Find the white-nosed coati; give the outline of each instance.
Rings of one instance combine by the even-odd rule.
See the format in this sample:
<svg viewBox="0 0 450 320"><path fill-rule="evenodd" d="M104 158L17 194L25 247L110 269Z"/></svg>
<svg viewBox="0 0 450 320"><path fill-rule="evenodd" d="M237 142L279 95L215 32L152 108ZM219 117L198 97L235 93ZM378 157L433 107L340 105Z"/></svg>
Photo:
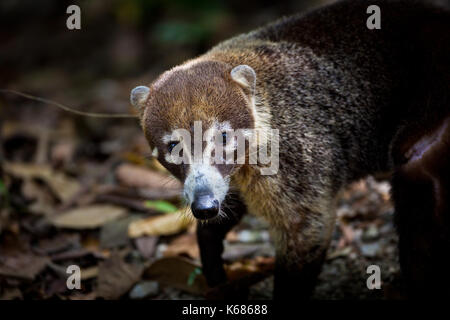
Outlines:
<svg viewBox="0 0 450 320"><path fill-rule="evenodd" d="M314 287L335 223L335 199L339 190L348 183L367 175L385 172L392 173L393 195L400 239L400 261L411 296L448 296L450 288L445 263L450 254L449 218L450 180L450 15L448 8L436 8L426 3L413 1L371 1L354 0L339 2L309 13L285 18L267 26L221 43L203 55L166 72L149 86L139 86L131 92L131 103L139 108L142 127L151 147L158 151L158 160L185 184L185 196L196 218L214 220L206 224L198 224L198 237L204 273L210 286L226 282L221 256L224 236L246 211L264 217L272 226L276 247L275 298L308 297ZM279 129L279 172L273 175L260 175L260 164L173 164L169 154L180 141L171 141L170 134L173 130L183 128L193 133L194 121L201 121L202 130L247 129ZM381 10L381 29L367 29L368 5L378 5Z"/></svg>

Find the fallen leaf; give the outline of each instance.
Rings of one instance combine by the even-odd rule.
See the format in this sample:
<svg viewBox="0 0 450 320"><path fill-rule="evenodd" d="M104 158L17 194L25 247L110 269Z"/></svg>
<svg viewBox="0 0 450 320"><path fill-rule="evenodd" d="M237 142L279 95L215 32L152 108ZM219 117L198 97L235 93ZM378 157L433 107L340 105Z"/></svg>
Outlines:
<svg viewBox="0 0 450 320"><path fill-rule="evenodd" d="M254 256L274 256L273 247L268 243L253 244L245 243L225 243L224 252L222 256L225 261L233 261Z"/></svg>
<svg viewBox="0 0 450 320"><path fill-rule="evenodd" d="M171 241L164 252L164 256L176 256L186 254L194 259L199 259L200 254L199 253L199 249L197 243L197 239L196 235L191 233L186 234L182 235Z"/></svg>
<svg viewBox="0 0 450 320"><path fill-rule="evenodd" d="M85 294L77 292L74 293L67 298L70 300L95 300L97 297L97 293L94 291L86 294Z"/></svg>
<svg viewBox="0 0 450 320"><path fill-rule="evenodd" d="M117 205L123 207L129 208L130 210L142 212L150 212L156 214L158 214L158 212L154 210L148 209L145 205L144 201L134 198L105 194L101 194L96 197L95 200L102 203L107 203Z"/></svg>
<svg viewBox="0 0 450 320"><path fill-rule="evenodd" d="M260 257L260 256L253 259L243 259L239 261L234 262L229 265L225 265L225 268L229 281L235 281L246 276L250 274L257 273L261 273L265 275L269 274L274 270L275 262L275 257Z"/></svg>
<svg viewBox="0 0 450 320"><path fill-rule="evenodd" d="M334 250L334 251L327 254L326 259L328 260L332 260L341 257L347 257L352 251L352 247L348 246L340 249Z"/></svg>
<svg viewBox="0 0 450 320"><path fill-rule="evenodd" d="M51 194L50 190L48 188L44 187L33 179L24 179L24 183L22 185L22 192L25 197L34 201L28 207L28 209L31 213L38 214L50 215L54 210L56 203L55 198Z"/></svg>
<svg viewBox="0 0 450 320"><path fill-rule="evenodd" d="M81 270L81 279L82 281L90 279L95 278L98 276L99 272L99 268L98 266L94 266L92 267L86 268Z"/></svg>
<svg viewBox="0 0 450 320"><path fill-rule="evenodd" d="M63 203L73 198L82 188L76 179L71 178L60 172L55 171L50 167L45 165L41 165L17 163L9 163L5 162L4 167L5 171L14 176L25 179L30 179L35 178L43 180L59 198Z"/></svg>
<svg viewBox="0 0 450 320"><path fill-rule="evenodd" d="M50 218L50 222L57 227L75 229L92 229L100 227L109 222L125 216L127 212L127 210L121 207L109 205L92 205L90 206L76 208L65 212L65 213L54 216Z"/></svg>
<svg viewBox="0 0 450 320"><path fill-rule="evenodd" d="M228 299L245 299L248 294L248 288L270 276L273 272L275 264L275 260L274 257L257 257L254 259L248 259L235 262L230 265L226 265L225 268L227 274L228 280L227 282L218 286L209 289L206 293L207 299L219 300Z"/></svg>
<svg viewBox="0 0 450 320"><path fill-rule="evenodd" d="M147 218L132 222L129 226L128 230L128 234L130 238L135 238L146 235L154 236L157 235L170 235L178 233L183 230L189 227L189 225L193 223L193 221L185 217L181 210L175 213L165 214L160 216Z"/></svg>
<svg viewBox="0 0 450 320"><path fill-rule="evenodd" d="M100 242L98 237L91 233L87 233L82 239L81 243L84 249L88 250L90 252L100 252Z"/></svg>
<svg viewBox="0 0 450 320"><path fill-rule="evenodd" d="M170 203L170 202L159 200L148 200L144 202L144 203L147 208L152 209L165 213L172 213L177 211L177 207Z"/></svg>
<svg viewBox="0 0 450 320"><path fill-rule="evenodd" d="M22 300L23 298L22 292L17 288L8 288L10 289L5 289L3 293L0 297L0 300Z"/></svg>
<svg viewBox="0 0 450 320"><path fill-rule="evenodd" d="M68 291L67 282L67 273L65 277L64 274L65 273L61 273L62 276L57 278L49 279L49 283L47 284L44 293L45 291L45 296L42 298L44 299L53 297L59 294L60 294L64 293Z"/></svg>
<svg viewBox="0 0 450 320"><path fill-rule="evenodd" d="M142 266L126 263L116 251L110 257L99 265L98 278L97 296L107 299L118 299L129 291L140 279L143 270Z"/></svg>
<svg viewBox="0 0 450 320"><path fill-rule="evenodd" d="M52 163L57 164L63 164L67 163L72 159L75 152L75 144L71 141L61 141L63 142L59 142L54 146L53 147L51 151L51 159Z"/></svg>
<svg viewBox="0 0 450 320"><path fill-rule="evenodd" d="M344 240L345 238L345 243L349 243L348 244L352 243L355 237L355 233L354 230L351 225L348 225L343 222L341 223L339 223L339 228L341 229L343 236Z"/></svg>
<svg viewBox="0 0 450 320"><path fill-rule="evenodd" d="M146 269L143 276L148 279L155 280L162 284L189 292L193 294L204 294L208 288L205 277L201 273L201 268L199 264L194 263L186 258L176 257L166 257L168 258L163 258L156 261Z"/></svg>
<svg viewBox="0 0 450 320"><path fill-rule="evenodd" d="M102 252L93 251L82 248L83 249L78 249L66 251L61 253L57 254L51 256L52 261L56 262L58 261L69 260L78 259L86 257L91 256L97 259L103 259L109 256L107 255Z"/></svg>
<svg viewBox="0 0 450 320"><path fill-rule="evenodd" d="M100 233L100 247L108 249L117 247L124 246L129 243L128 232L128 228L130 223L139 219L143 217L140 215L133 215L117 220L109 222L102 227Z"/></svg>
<svg viewBox="0 0 450 320"><path fill-rule="evenodd" d="M158 242L159 238L160 237L154 236L147 236L143 237L140 237L135 239L135 244L137 248L142 256L148 259L152 257L153 257L154 254L156 250L156 246Z"/></svg>
<svg viewBox="0 0 450 320"><path fill-rule="evenodd" d="M17 255L6 256L2 255L0 258L0 275L3 276L19 278L28 280L32 280L46 267L50 260L46 257L37 256L32 254L15 254Z"/></svg>
<svg viewBox="0 0 450 320"><path fill-rule="evenodd" d="M180 194L180 190L176 189L169 189L171 190L164 189L158 190L160 189L140 188L139 189L122 186L108 185L101 185L95 187L94 192L100 196L118 196L126 198L137 199L139 198L151 200L163 200L174 199L178 198Z"/></svg>
<svg viewBox="0 0 450 320"><path fill-rule="evenodd" d="M127 164L122 164L117 168L116 173L117 178L121 184L129 187L136 188L163 189L174 189L181 190L181 184L179 181L172 177L162 173L146 169L146 168L139 166Z"/></svg>
<svg viewBox="0 0 450 320"><path fill-rule="evenodd" d="M79 234L67 235L69 234L60 234L52 238L46 238L38 241L38 246L33 247L33 251L37 253L42 255L44 254L48 255L57 254L68 250L77 249L81 247Z"/></svg>

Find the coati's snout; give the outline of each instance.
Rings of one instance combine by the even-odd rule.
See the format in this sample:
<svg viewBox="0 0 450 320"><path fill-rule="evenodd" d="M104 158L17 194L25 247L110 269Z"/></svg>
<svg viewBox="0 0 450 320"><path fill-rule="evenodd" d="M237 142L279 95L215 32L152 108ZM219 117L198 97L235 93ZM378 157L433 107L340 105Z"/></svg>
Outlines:
<svg viewBox="0 0 450 320"><path fill-rule="evenodd" d="M216 166L207 164L194 164L189 167L189 172L184 183L184 196L188 203L190 204L191 210L195 218L204 220L208 219L212 219L216 217L220 214L221 205L227 195L229 188L229 184L228 179L223 178L222 173L218 170Z"/></svg>
<svg viewBox="0 0 450 320"><path fill-rule="evenodd" d="M215 199L214 195L211 190L207 189L201 189L196 191L195 190L194 200L191 205L191 210L195 218L204 220L213 218L217 216L220 208L219 204L219 200Z"/></svg>

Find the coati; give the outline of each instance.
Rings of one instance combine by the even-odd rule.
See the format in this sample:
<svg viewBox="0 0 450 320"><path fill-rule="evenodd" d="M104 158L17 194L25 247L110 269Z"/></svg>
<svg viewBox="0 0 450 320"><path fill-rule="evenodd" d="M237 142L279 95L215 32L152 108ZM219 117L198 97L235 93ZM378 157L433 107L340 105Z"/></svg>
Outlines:
<svg viewBox="0 0 450 320"><path fill-rule="evenodd" d="M141 126L150 145L157 153L159 161L184 184L184 195L195 217L209 222L198 224L197 233L204 273L210 287L226 282L222 259L223 238L246 211L264 217L272 227L276 250L274 297L278 299L307 298L311 294L325 255L335 223L335 200L340 188L369 174L392 173L392 189L399 235L400 262L410 297L443 297L449 294L450 283L445 264L450 254L449 220L450 178L450 19L449 9L417 1L351 0L335 3L308 13L287 17L259 29L233 38L219 44L206 53L164 73L148 86L139 86L131 92L131 103L138 108ZM169 153L182 142L170 139L172 130L183 128L193 134L194 123L200 120L202 130L223 131L224 144L227 138L223 128L268 130L272 128L279 129L279 171L272 175L261 175L261 164L172 163ZM367 29L368 5L377 5L381 10L381 29Z"/></svg>

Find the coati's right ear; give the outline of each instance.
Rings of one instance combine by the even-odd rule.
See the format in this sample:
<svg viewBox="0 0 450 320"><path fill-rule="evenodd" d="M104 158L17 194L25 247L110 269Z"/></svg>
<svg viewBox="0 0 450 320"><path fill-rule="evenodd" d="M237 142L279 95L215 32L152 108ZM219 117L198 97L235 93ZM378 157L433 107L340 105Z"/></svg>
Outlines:
<svg viewBox="0 0 450 320"><path fill-rule="evenodd" d="M133 106L141 113L143 111L145 102L148 98L150 92L150 88L146 86L139 86L134 88L131 92L130 97L130 101Z"/></svg>
<svg viewBox="0 0 450 320"><path fill-rule="evenodd" d="M254 70L254 69L247 65L238 65L231 70L230 74L232 79L236 82L242 87L247 90L252 94L253 94L255 89L256 83L256 74Z"/></svg>

